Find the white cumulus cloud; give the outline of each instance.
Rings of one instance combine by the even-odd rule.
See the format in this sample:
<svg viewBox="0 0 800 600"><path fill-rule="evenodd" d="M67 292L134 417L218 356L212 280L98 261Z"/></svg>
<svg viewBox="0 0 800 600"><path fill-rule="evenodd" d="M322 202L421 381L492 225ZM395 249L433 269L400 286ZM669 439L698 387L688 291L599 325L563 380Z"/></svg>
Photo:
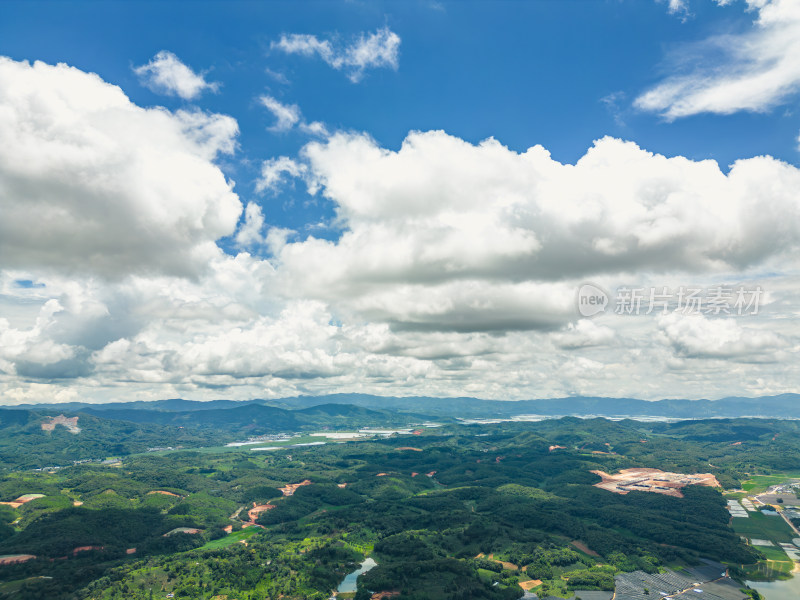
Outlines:
<svg viewBox="0 0 800 600"><path fill-rule="evenodd" d="M509 399L573 394L640 396L721 396L733 393L778 393L798 387L794 356L800 347L797 249L800 244L799 169L767 156L740 160L724 172L715 162L656 155L630 142L608 137L596 141L575 164L558 162L541 145L517 153L492 138L476 145L440 131L412 132L397 150L385 148L365 134L341 133L308 143L298 157L282 156L262 162L257 192L273 192L289 177L302 178L308 202L330 201L337 213L325 240L271 225L266 203L249 202L245 209L215 161L235 152L238 126L232 118L196 110L145 109L132 103L119 88L74 68L0 59L0 140L0 235L0 400L4 402L129 399L274 397L342 391L404 395L471 395ZM671 286L737 281L764 287L765 301L759 314L734 319L605 313L586 321L578 318L575 291L587 280L610 291L622 284ZM216 246L221 237L243 252L231 256ZM306 126L299 109L293 128Z"/></svg>
<svg viewBox="0 0 800 600"><path fill-rule="evenodd" d="M670 314L659 319L659 326L676 353L680 356L692 358L706 358L733 359L745 362L759 362L776 360L775 352L788 346L788 341L782 336L767 329L741 326L735 318L721 318L713 319L698 315L688 315Z"/></svg>
<svg viewBox="0 0 800 600"><path fill-rule="evenodd" d="M341 289L343 294L389 283L433 285L453 280L563 280L586 275L644 269L703 271L745 267L798 246L800 211L794 190L800 185L799 169L766 156L738 161L726 175L714 161L694 161L681 157L669 158L648 152L631 143L612 138L599 139L575 165L558 163L539 145L517 154L492 139L474 145L439 131L411 132L398 151L388 151L364 135L336 134L327 141L308 144L303 153L309 170L307 175L337 207L338 216L347 230L337 242L315 240L287 246L283 252L284 265L304 271L314 265L329 264L318 284L330 292Z"/></svg>
<svg viewBox="0 0 800 600"><path fill-rule="evenodd" d="M249 202L246 207L245 212L245 219L236 234L235 239L238 246L242 248L249 248L264 244L264 226L265 222L262 209L259 205L253 202Z"/></svg>
<svg viewBox="0 0 800 600"><path fill-rule="evenodd" d="M582 319L574 323L569 323L563 331L553 334L552 336L556 344L560 347L566 349L573 349L608 344L615 338L615 334L612 328L598 324L588 319Z"/></svg>
<svg viewBox="0 0 800 600"><path fill-rule="evenodd" d="M574 295L581 278L624 273L716 273L742 270L769 260L791 260L791 252L800 245L800 211L795 190L800 188L800 169L768 157L739 160L726 175L715 162L655 155L620 139L602 138L574 165L557 162L539 145L519 154L491 139L474 145L439 131L410 133L397 152L385 149L365 135L337 134L326 141L305 146L306 179L334 204L344 232L338 240L309 239L288 243L276 252L279 277L288 293L340 303L397 328L426 328L450 331L507 331L517 329L558 329L574 318Z"/></svg>
<svg viewBox="0 0 800 600"><path fill-rule="evenodd" d="M212 159L220 153L233 152L238 127L232 118L198 111L173 113L161 108L145 109L133 104L119 88L89 74L63 64L27 63L0 58L0 171L0 268L45 268L123 278L129 272L160 272L195 274L219 251L214 241L234 231L242 206L230 183Z"/></svg>

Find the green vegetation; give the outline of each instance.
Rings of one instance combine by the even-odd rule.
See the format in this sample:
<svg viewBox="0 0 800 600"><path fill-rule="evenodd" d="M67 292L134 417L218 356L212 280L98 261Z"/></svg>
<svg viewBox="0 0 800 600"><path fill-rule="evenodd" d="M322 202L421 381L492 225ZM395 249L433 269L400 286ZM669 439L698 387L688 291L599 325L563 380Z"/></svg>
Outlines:
<svg viewBox="0 0 800 600"><path fill-rule="evenodd" d="M732 518L732 528L739 534L749 538L764 539L769 540L775 543L790 542L796 535L783 519L779 516L773 516L765 515L760 512L749 513L749 518Z"/></svg>
<svg viewBox="0 0 800 600"><path fill-rule="evenodd" d="M740 575L741 578L753 581L764 581L780 579L785 579L789 577L794 567L794 562L788 559L784 553L784 560L778 560L768 559L753 565L745 565L732 569L733 573Z"/></svg>
<svg viewBox="0 0 800 600"><path fill-rule="evenodd" d="M199 550L215 550L229 546L233 544L245 542L260 532L258 528L251 527L249 528L240 530L210 541L203 545Z"/></svg>
<svg viewBox="0 0 800 600"><path fill-rule="evenodd" d="M742 483L741 488L750 494L759 494L765 492L770 486L778 485L794 479L800 479L800 473L785 473L769 475L754 475Z"/></svg>
<svg viewBox="0 0 800 600"><path fill-rule="evenodd" d="M732 521L719 490L694 485L684 489L682 498L639 491L619 495L594 487L600 479L591 470L615 471L638 466L681 472L713 472L725 487L736 488L745 480L763 486L756 473L776 474L788 457L800 455L800 437L797 423L742 419L665 424L568 418L544 422L442 427L419 435L252 452L249 447L126 454L118 466L84 463L51 472L14 470L0 478L0 500L8 501L33 492L45 495L18 508L0 507L0 554L33 554L38 558L21 564L0 566L0 597L56 600L180 598L323 599L368 555L379 565L359 578L355 599L362 600L377 591L399 591L399 599L516 598L523 594L519 582L541 580L537 594L569 597L579 590L611 590L616 573L640 569L652 573L665 566L692 565L705 558L726 562L748 577L778 577L793 566L777 546L762 552L743 543L739 535L783 542L795 537L781 518L758 514ZM308 420L330 418L342 426L376 415L329 407L303 413ZM185 428L188 439L217 439L209 426L201 426L202 435ZM311 482L285 497L279 488L307 480ZM168 428L181 421L174 414L163 421L147 427ZM233 432L233 418L219 426ZM164 536L182 527L189 531ZM247 515L258 504L259 513Z"/></svg>
<svg viewBox="0 0 800 600"><path fill-rule="evenodd" d="M42 430L42 424L50 422L51 417L62 414L59 410L41 411L0 408L0 470L45 468L69 466L76 462L100 461L112 457L121 457L157 449L207 448L206 452L238 452L241 448L225 447L228 442L283 432L308 432L325 428L357 430L362 427L405 427L412 421L426 420L424 416L369 409L349 405L329 404L293 410L258 404L237 404L233 407L204 410L194 406L192 410L176 411L130 408L84 407L81 412L65 413L66 417L77 417L78 433L71 432L64 425L56 425L52 431ZM264 442L264 446L279 446L300 443L319 442L325 438L305 436L288 442Z"/></svg>
<svg viewBox="0 0 800 600"><path fill-rule="evenodd" d="M28 469L71 465L76 461L100 460L145 451L149 448L158 446L191 447L210 444L222 438L218 432L197 432L175 427L110 420L86 414L72 415L78 417L79 433L72 433L60 424L51 431L42 430L42 424L50 421L49 417L56 416L58 412L39 412L35 411L2 409L0 413L0 471L10 469Z"/></svg>
<svg viewBox="0 0 800 600"><path fill-rule="evenodd" d="M778 516L765 515L760 512L751 512L749 518L732 518L732 527L737 533L751 539L769 540L777 545L773 546L755 546L765 559L754 565L739 565L738 568L741 572L743 577L750 580L766 580L787 578L792 571L795 564L777 544L790 542L796 535L784 520Z"/></svg>

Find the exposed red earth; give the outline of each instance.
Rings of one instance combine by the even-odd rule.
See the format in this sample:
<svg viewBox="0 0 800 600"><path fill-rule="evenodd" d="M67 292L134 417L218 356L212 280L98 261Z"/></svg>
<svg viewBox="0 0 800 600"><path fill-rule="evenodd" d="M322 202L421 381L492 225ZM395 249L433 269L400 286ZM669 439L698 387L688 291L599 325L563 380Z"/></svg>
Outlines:
<svg viewBox="0 0 800 600"><path fill-rule="evenodd" d="M102 546L98 546L91 545L87 546L80 546L73 549L72 554L74 556L81 552L84 552L94 550L102 550L105 548Z"/></svg>
<svg viewBox="0 0 800 600"><path fill-rule="evenodd" d="M18 554L16 555L8 555L0 556L0 565L10 565L23 563L36 558L36 555L24 554Z"/></svg>
<svg viewBox="0 0 800 600"><path fill-rule="evenodd" d="M203 530L195 528L183 527L178 527L162 535L162 537L169 537L173 535L181 533L190 534L199 534L203 532Z"/></svg>
<svg viewBox="0 0 800 600"><path fill-rule="evenodd" d="M44 497L44 494L25 494L12 501L4 502L0 502L0 505L7 505L13 508L18 508L24 504L33 500Z"/></svg>
<svg viewBox="0 0 800 600"><path fill-rule="evenodd" d="M598 553L590 549L584 542L578 540L574 540L570 542L574 547L583 552L591 556L597 557L601 556Z"/></svg>
<svg viewBox="0 0 800 600"><path fill-rule="evenodd" d="M148 495L157 494L165 495L179 498L183 497L178 494L162 490L156 490L148 492Z"/></svg>
<svg viewBox="0 0 800 600"><path fill-rule="evenodd" d="M304 486L308 485L312 485L312 482L307 479L299 483L293 484L288 484L284 487L278 488L284 496L292 496L298 488Z"/></svg>
<svg viewBox="0 0 800 600"><path fill-rule="evenodd" d="M519 586L524 590L528 591L542 584L542 580L532 579L533 580L519 582Z"/></svg>
<svg viewBox="0 0 800 600"><path fill-rule="evenodd" d="M67 418L62 414L56 417L49 417L50 421L41 424L41 429L45 431L53 431L57 425L61 425L68 429L69 433L78 434L82 430L77 425L79 417L73 417Z"/></svg>
<svg viewBox="0 0 800 600"><path fill-rule="evenodd" d="M258 505L255 503L253 503L253 507L248 510L248 515L249 521L253 524L255 524L255 521L259 514L275 508L275 505L270 504Z"/></svg>

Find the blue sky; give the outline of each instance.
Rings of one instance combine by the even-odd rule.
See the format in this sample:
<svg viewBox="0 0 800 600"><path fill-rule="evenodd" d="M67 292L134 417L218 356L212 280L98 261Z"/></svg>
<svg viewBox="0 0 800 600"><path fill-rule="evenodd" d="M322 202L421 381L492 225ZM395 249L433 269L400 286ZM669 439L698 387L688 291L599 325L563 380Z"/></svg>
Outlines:
<svg viewBox="0 0 800 600"><path fill-rule="evenodd" d="M384 147L396 150L409 131L439 129L474 143L491 136L517 152L540 143L560 162L575 162L596 139L609 135L631 140L653 153L717 160L724 169L736 159L768 154L797 165L800 116L790 102L761 113L702 114L671 122L632 107L633 100L670 70L671 55L683 46L720 33L747 31L755 16L740 2L721 7L709 1L692 3L690 17L669 14L665 3L624 1L398 2L4 2L0 27L0 50L16 60L63 61L120 86L135 103L143 106L162 105L172 109L191 104L238 119L240 152L225 170L236 181L240 195L263 202L270 222L293 227L315 219L319 205L303 211L301 201L289 206L285 197L258 199L252 188L259 161L272 156L295 154L308 138L300 132L268 133L273 118L256 99L266 93L287 104L298 104L307 120L320 120L332 128L367 132ZM386 26L402 38L397 69L374 69L355 84L320 60L285 55L269 47L284 33L308 33L324 38L338 35L343 42ZM222 84L219 92L190 102L157 94L141 86L131 67L144 64L160 50L170 50L191 68ZM265 72L266 68L287 78L283 84ZM602 100L616 95L613 108Z"/></svg>
<svg viewBox="0 0 800 600"><path fill-rule="evenodd" d="M8 141L0 154L0 403L59 399L259 397L346 391L519 398L585 394L696 398L798 391L792 364L800 345L796 321L800 170L800 0L639 0L420 2L17 2L0 3L0 136ZM709 313L583 318L575 310L575 291L586 281L611 291L623 286L763 286L763 311L739 320Z"/></svg>

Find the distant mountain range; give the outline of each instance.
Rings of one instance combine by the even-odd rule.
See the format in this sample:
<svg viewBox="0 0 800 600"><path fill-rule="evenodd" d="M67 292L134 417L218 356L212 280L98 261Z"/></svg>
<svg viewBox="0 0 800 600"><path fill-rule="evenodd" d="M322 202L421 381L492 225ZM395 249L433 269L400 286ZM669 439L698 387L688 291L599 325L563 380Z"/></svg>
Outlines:
<svg viewBox="0 0 800 600"><path fill-rule="evenodd" d="M506 418L528 414L547 416L661 417L687 419L753 417L800 419L800 394L786 394L753 398L731 397L715 400L668 399L648 401L632 398L614 398L581 396L550 399L501 401L462 397L451 398L378 396L363 394L335 394L319 396L302 396L271 400L260 399L248 401L216 400L204 402L176 399L147 402L115 402L103 404L75 403L13 406L18 409L82 412L119 420L186 426L197 426L205 423L221 425L253 421L258 423L269 421L285 425L284 429L328 420L334 426L336 420L348 420L359 415L355 407L368 410L359 414L366 421L384 421L387 426L403 420L396 413L413 414L419 417L452 418ZM286 412L264 410L268 408L281 409Z"/></svg>
<svg viewBox="0 0 800 600"><path fill-rule="evenodd" d="M154 411L145 406L120 408L95 405L78 409L79 412L91 414L99 417L124 421L184 427L194 429L210 428L216 431L228 432L238 435L258 435L277 432L298 431L326 427L405 426L414 415L367 408L348 404L324 404L301 408L288 409L255 402L243 403L221 403L215 407L203 406L208 403L169 400ZM416 419L426 419L422 415Z"/></svg>
<svg viewBox="0 0 800 600"><path fill-rule="evenodd" d="M406 412L415 412L441 417L445 416L467 418L507 418L519 415L564 416L647 417L659 417L697 419L720 417L730 418L752 416L771 418L800 418L800 394L787 394L754 398L730 397L717 400L702 400L668 399L652 401L630 398L615 398L580 396L549 399L510 401L485 400L473 398L387 397L357 394L337 394L324 396L303 396L267 402L275 406L293 408L331 402Z"/></svg>
<svg viewBox="0 0 800 600"><path fill-rule="evenodd" d="M73 403L0 407L0 469L67 465L76 460L93 460L145 451L150 448L167 446L189 448L219 444L270 433L311 431L327 428L351 431L362 427L399 428L431 421L454 423L459 419L494 419L528 415L581 417L705 419L714 418L759 417L777 419L800 419L800 394L753 398L732 397L714 401L667 400L651 401L628 398L578 397L517 401L494 401L471 398L388 397L359 394L337 394L322 396L302 396L277 400L232 401L222 400L203 402L175 399L150 402L118 402L103 404Z"/></svg>

